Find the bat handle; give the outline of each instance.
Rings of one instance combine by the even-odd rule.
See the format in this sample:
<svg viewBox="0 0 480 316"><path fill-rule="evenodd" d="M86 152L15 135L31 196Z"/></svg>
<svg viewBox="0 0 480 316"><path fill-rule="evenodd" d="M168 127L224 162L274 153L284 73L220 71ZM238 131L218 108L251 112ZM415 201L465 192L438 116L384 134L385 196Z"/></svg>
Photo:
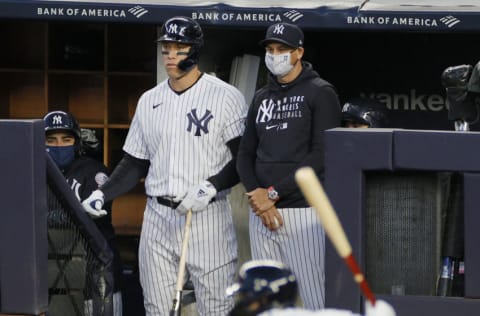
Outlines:
<svg viewBox="0 0 480 316"><path fill-rule="evenodd" d="M376 301L375 295L374 295L369 286L363 274L362 273L360 268L352 253L349 254L349 255L344 258L343 257L344 261L354 277L354 281L358 284L362 292L367 300L370 301L371 305L374 306Z"/></svg>
<svg viewBox="0 0 480 316"><path fill-rule="evenodd" d="M179 264L179 270L177 279L176 288L177 293L182 291L184 284L185 271L188 243L192 218L192 211L190 208L187 213L186 218L184 233L183 239L180 259Z"/></svg>
<svg viewBox="0 0 480 316"><path fill-rule="evenodd" d="M181 304L182 292L184 285L185 274L186 266L186 262L188 243L190 232L192 217L192 211L193 210L189 209L186 216L185 225L180 257L178 274L177 279L175 290L176 290L172 308L170 311L170 316L180 316L181 312Z"/></svg>
<svg viewBox="0 0 480 316"><path fill-rule="evenodd" d="M181 295L182 295L181 291L177 291L175 297L173 301L173 305L171 310L170 311L169 316L181 316L181 305L180 307L181 301Z"/></svg>

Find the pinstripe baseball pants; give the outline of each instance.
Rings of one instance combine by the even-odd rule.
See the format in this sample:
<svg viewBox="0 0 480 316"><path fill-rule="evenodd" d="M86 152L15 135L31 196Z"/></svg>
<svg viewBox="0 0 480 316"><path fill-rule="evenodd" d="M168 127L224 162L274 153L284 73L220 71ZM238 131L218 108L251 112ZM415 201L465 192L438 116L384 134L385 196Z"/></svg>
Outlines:
<svg viewBox="0 0 480 316"><path fill-rule="evenodd" d="M261 219L250 210L249 224L250 239L252 255L252 259L271 259L283 262L291 269L298 281L300 296L304 304L305 308L315 310L324 308L325 302L325 274L324 266L325 244L325 237L323 228L320 223L317 214L313 208L279 208L278 211L282 216L285 224L278 230L273 232L267 229L262 223Z"/></svg>
<svg viewBox="0 0 480 316"><path fill-rule="evenodd" d="M209 204L207 210L193 213L191 230L186 261L187 269L186 275L190 277L194 287L199 315L205 316L225 316L233 306L233 298L227 298L225 292L227 287L233 283L237 267L237 244L230 206L227 198L221 198ZM144 215L139 250L140 281L143 289L145 310L148 316L169 315L175 289L185 221L185 216L181 216L175 210L157 203L155 199L148 198L146 209Z"/></svg>

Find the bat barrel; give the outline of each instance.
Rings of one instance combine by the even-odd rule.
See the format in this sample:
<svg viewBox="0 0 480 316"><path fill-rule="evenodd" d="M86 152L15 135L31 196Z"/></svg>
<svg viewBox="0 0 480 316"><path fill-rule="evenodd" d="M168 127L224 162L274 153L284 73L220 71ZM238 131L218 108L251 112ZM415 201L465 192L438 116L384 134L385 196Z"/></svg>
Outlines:
<svg viewBox="0 0 480 316"><path fill-rule="evenodd" d="M303 167L298 169L295 175L296 180L301 190L309 204L314 207L328 236L332 242L340 256L344 258L351 254L352 250L349 242L346 236L338 218L323 188L314 171L311 167Z"/></svg>
<svg viewBox="0 0 480 316"><path fill-rule="evenodd" d="M357 282L362 292L372 305L375 305L375 297L363 275L352 253L352 249L347 237L338 217L313 169L310 167L302 167L296 171L295 178L301 190L309 204L314 207L319 217L327 235L330 239L336 250L339 255L344 261L353 275L355 282Z"/></svg>

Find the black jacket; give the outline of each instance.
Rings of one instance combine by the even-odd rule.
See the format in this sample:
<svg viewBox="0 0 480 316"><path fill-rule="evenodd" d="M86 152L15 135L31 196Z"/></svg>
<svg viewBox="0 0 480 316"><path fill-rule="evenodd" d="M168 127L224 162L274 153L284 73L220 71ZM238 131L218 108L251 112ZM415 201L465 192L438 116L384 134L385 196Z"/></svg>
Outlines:
<svg viewBox="0 0 480 316"><path fill-rule="evenodd" d="M70 188L74 191L75 196L81 201L85 199L102 184L106 181L108 174L107 168L100 162L86 156L79 157L64 171L64 175ZM97 219L93 219L96 225L103 235L109 244L114 256L113 264L114 274L114 292L118 291L121 287L122 267L122 263L115 241L115 232L112 223L112 213L111 209L112 203L105 203L104 208L108 214Z"/></svg>
<svg viewBox="0 0 480 316"><path fill-rule="evenodd" d="M273 185L280 195L280 200L276 203L276 207L304 207L308 206L294 179L295 171L302 166L310 166L314 168L319 176L322 177L324 168L324 141L323 132L328 129L340 126L341 114L341 108L335 88L329 83L319 77L318 73L313 70L311 64L302 61L303 70L293 82L283 85L278 83L275 77L270 75L267 85L257 91L251 104L247 118L246 129L241 141L237 162L237 169L241 180L246 187L247 192L259 187L266 188Z"/></svg>

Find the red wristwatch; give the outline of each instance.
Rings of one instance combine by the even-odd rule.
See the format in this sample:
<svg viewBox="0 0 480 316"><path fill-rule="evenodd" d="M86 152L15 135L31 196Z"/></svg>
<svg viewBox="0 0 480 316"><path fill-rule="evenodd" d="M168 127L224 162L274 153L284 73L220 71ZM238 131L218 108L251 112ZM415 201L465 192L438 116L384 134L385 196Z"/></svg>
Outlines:
<svg viewBox="0 0 480 316"><path fill-rule="evenodd" d="M273 201L274 201L278 200L279 196L278 192L277 192L273 186L271 186L267 188L268 196L268 198Z"/></svg>

